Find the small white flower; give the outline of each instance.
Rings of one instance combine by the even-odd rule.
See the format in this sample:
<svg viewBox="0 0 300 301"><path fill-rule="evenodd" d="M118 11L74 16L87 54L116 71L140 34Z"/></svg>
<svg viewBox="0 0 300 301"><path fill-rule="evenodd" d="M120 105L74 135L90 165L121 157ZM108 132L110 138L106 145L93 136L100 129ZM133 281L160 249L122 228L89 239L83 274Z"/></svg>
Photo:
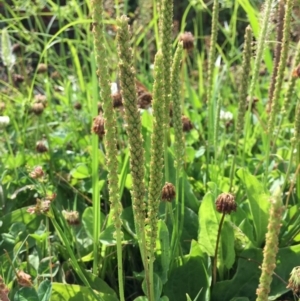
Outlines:
<svg viewBox="0 0 300 301"><path fill-rule="evenodd" d="M230 112L229 111L225 111L221 110L220 113L220 120L229 121L233 119L233 114Z"/></svg>
<svg viewBox="0 0 300 301"><path fill-rule="evenodd" d="M118 92L118 86L116 82L112 82L114 83L111 83L111 94L114 94Z"/></svg>
<svg viewBox="0 0 300 301"><path fill-rule="evenodd" d="M11 119L7 116L0 116L0 128L4 128L5 127L9 124L10 120Z"/></svg>

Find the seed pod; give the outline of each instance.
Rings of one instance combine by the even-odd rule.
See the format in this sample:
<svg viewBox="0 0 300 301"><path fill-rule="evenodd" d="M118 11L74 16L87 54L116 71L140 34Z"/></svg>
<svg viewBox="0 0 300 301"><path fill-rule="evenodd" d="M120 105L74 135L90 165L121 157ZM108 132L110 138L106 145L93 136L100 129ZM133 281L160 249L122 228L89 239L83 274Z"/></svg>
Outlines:
<svg viewBox="0 0 300 301"><path fill-rule="evenodd" d="M48 149L44 142L45 141L38 141L36 144L36 151L39 153L44 153L48 151Z"/></svg>
<svg viewBox="0 0 300 301"><path fill-rule="evenodd" d="M189 132L193 129L193 125L190 120L187 116L182 116L181 119L182 120L183 132Z"/></svg>
<svg viewBox="0 0 300 301"><path fill-rule="evenodd" d="M192 33L190 32L186 32L182 33L179 37L179 41L182 42L183 42L183 48L187 50L187 51L191 51L194 47L194 37Z"/></svg>
<svg viewBox="0 0 300 301"><path fill-rule="evenodd" d="M104 136L105 132L104 122L104 118L100 115L98 115L98 116L94 118L92 128L92 132L96 134L97 134L100 139Z"/></svg>
<svg viewBox="0 0 300 301"><path fill-rule="evenodd" d="M215 203L217 211L221 213L229 214L233 211L236 211L237 205L235 201L235 197L232 194L228 193L223 193L219 195Z"/></svg>
<svg viewBox="0 0 300 301"><path fill-rule="evenodd" d="M175 186L171 183L166 182L163 188L162 189L162 200L165 201L171 202L175 197L176 195L176 191Z"/></svg>

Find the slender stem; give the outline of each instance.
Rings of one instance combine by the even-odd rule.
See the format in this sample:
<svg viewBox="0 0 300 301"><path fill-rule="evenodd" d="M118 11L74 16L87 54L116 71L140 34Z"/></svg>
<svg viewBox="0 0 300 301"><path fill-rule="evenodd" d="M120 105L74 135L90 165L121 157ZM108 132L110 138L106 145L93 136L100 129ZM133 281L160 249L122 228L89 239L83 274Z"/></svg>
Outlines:
<svg viewBox="0 0 300 301"><path fill-rule="evenodd" d="M221 235L221 231L225 216L225 213L223 213L219 224L217 239L216 244L214 260L213 265L213 286L216 282L217 276L217 260L219 244Z"/></svg>
<svg viewBox="0 0 300 301"><path fill-rule="evenodd" d="M98 273L98 264L99 244L99 240L101 220L100 221L101 216L100 199L99 187L98 158L98 148L99 146L98 135L93 135L92 138L92 185L93 193L92 197L93 205L93 216L94 220L93 235L94 245L93 252L94 256L93 263L93 272L96 276ZM95 56L91 55L93 61L91 65L92 69L93 91L93 99L92 108L93 116L97 116L98 107L97 100L99 95L97 82Z"/></svg>
<svg viewBox="0 0 300 301"><path fill-rule="evenodd" d="M298 204L300 201L300 174L298 173L296 180L296 192ZM295 166L299 166L300 162L300 143L297 143L297 156L296 163L297 165Z"/></svg>

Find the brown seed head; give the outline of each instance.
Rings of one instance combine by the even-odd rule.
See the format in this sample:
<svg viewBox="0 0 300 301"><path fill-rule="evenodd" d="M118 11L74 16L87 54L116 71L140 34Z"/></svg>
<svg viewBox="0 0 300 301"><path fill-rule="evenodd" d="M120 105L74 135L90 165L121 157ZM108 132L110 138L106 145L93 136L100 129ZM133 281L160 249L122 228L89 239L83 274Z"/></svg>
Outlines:
<svg viewBox="0 0 300 301"><path fill-rule="evenodd" d="M69 211L63 210L62 213L64 217L69 225L79 225L80 223L79 217L79 213L76 211Z"/></svg>
<svg viewBox="0 0 300 301"><path fill-rule="evenodd" d="M44 110L44 105L41 103L37 102L33 104L31 108L31 111L36 115L41 115Z"/></svg>
<svg viewBox="0 0 300 301"><path fill-rule="evenodd" d="M294 78L299 78L300 76L300 64L293 70L292 75Z"/></svg>
<svg viewBox="0 0 300 301"><path fill-rule="evenodd" d="M121 93L117 92L111 95L113 102L113 106L114 108L118 108L123 106L122 97Z"/></svg>
<svg viewBox="0 0 300 301"><path fill-rule="evenodd" d="M18 271L16 277L17 275L17 280L19 285L25 287L32 287L32 285L31 276L23 271L19 270L21 271Z"/></svg>
<svg viewBox="0 0 300 301"><path fill-rule="evenodd" d="M8 295L9 291L9 289L4 282L2 277L0 275L0 300L3 301L9 301Z"/></svg>
<svg viewBox="0 0 300 301"><path fill-rule="evenodd" d="M20 44L19 43L15 43L12 47L12 53L18 54L21 53L22 48Z"/></svg>
<svg viewBox="0 0 300 301"><path fill-rule="evenodd" d="M175 187L172 183L166 182L162 189L162 200L165 201L171 202L175 197L176 195L176 191Z"/></svg>
<svg viewBox="0 0 300 301"><path fill-rule="evenodd" d="M235 197L232 194L228 193L223 193L219 195L215 203L217 211L221 213L229 214L233 211L236 211L237 205L235 201Z"/></svg>
<svg viewBox="0 0 300 301"><path fill-rule="evenodd" d="M27 212L31 214L36 214L38 215L47 213L49 211L51 204L51 200L47 199L43 199L43 200L37 198L36 203L36 205L27 209Z"/></svg>
<svg viewBox="0 0 300 301"><path fill-rule="evenodd" d="M292 290L294 294L296 294L300 292L300 266L298 266L294 268L293 269L290 275L291 275L288 282L287 288L293 289Z"/></svg>
<svg viewBox="0 0 300 301"><path fill-rule="evenodd" d="M24 76L23 76L19 74L13 74L13 76L12 76L14 84L16 85L23 82L24 80Z"/></svg>
<svg viewBox="0 0 300 301"><path fill-rule="evenodd" d="M191 51L194 47L194 37L192 33L190 32L185 32L181 34L180 33L179 39L180 43L182 40L183 44L183 48L187 50L187 51Z"/></svg>
<svg viewBox="0 0 300 301"><path fill-rule="evenodd" d="M55 79L59 79L60 77L60 75L58 71L55 71L51 73L50 77L55 80Z"/></svg>
<svg viewBox="0 0 300 301"><path fill-rule="evenodd" d="M100 139L104 136L105 132L104 121L104 117L103 119L102 115L98 115L98 116L94 118L92 128L92 132L96 134L97 134Z"/></svg>
<svg viewBox="0 0 300 301"><path fill-rule="evenodd" d="M82 108L82 104L78 102L77 102L74 104L74 108L77 110L81 110Z"/></svg>
<svg viewBox="0 0 300 301"><path fill-rule="evenodd" d="M43 177L44 176L44 172L41 166L37 166L37 168L36 166L30 174L29 174L31 178L38 179Z"/></svg>
<svg viewBox="0 0 300 301"><path fill-rule="evenodd" d="M152 99L152 94L148 92L145 92L140 95L139 94L138 100L138 104L139 108L143 109L147 109L151 105Z"/></svg>
<svg viewBox="0 0 300 301"><path fill-rule="evenodd" d="M42 63L38 65L37 68L37 73L39 74L47 72L48 68L46 64Z"/></svg>
<svg viewBox="0 0 300 301"><path fill-rule="evenodd" d="M36 144L36 151L39 153L44 153L48 151L48 149L44 142L45 141L38 141Z"/></svg>
<svg viewBox="0 0 300 301"><path fill-rule="evenodd" d="M47 106L47 99L46 95L40 94L36 94L34 98L36 103L41 103L45 106L43 107Z"/></svg>
<svg viewBox="0 0 300 301"><path fill-rule="evenodd" d="M182 122L183 130L183 132L188 132L192 130L193 129L193 125L188 117L183 115L181 118Z"/></svg>

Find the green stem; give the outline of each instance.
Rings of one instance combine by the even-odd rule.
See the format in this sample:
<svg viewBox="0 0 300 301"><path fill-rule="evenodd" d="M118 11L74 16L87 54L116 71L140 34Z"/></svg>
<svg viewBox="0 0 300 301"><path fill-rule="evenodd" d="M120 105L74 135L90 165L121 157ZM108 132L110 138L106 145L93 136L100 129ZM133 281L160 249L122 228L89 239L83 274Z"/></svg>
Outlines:
<svg viewBox="0 0 300 301"><path fill-rule="evenodd" d="M213 285L217 284L216 283L217 275L217 261L219 244L221 235L221 231L222 227L225 217L225 214L227 213L223 213L219 224L217 239L216 244L214 260L213 265Z"/></svg>
<svg viewBox="0 0 300 301"><path fill-rule="evenodd" d="M93 263L93 272L96 276L98 273L98 266L99 242L101 219L100 221L101 216L100 199L99 185L98 160L98 148L99 146L98 135L92 135L92 187L93 193L92 197L93 205L93 217L94 221L93 232L93 238L94 242L93 251L94 256ZM98 107L97 100L99 95L97 82L95 57L92 54L92 71L93 77L92 75L93 85L93 96L92 111L94 117L98 114Z"/></svg>
<svg viewBox="0 0 300 301"><path fill-rule="evenodd" d="M298 172L296 179L296 192L298 204L300 201L300 173ZM300 144L298 141L297 146L297 153L296 166L298 167L300 163Z"/></svg>
<svg viewBox="0 0 300 301"><path fill-rule="evenodd" d="M91 287L87 279L82 271L80 266L79 265L67 238L64 233L64 232L59 225L56 220L54 216L53 212L51 212L52 217L50 217L51 220L55 228L58 233L60 238L64 244L68 253L70 257L70 262L74 270L78 275L79 277L86 287L88 287L91 291L96 300L104 301L102 297L96 294L92 288Z"/></svg>
<svg viewBox="0 0 300 301"><path fill-rule="evenodd" d="M273 1L271 0L265 0L263 20L261 26L261 31L257 43L257 48L254 66L252 79L250 84L249 97L248 110L246 118L245 127L244 126L245 131L244 140L247 141L251 122L251 109L253 101L254 94L261 64L263 54L265 47L266 38L270 21L271 10ZM243 158L243 163L245 162L246 152L245 148L246 143L244 141Z"/></svg>

